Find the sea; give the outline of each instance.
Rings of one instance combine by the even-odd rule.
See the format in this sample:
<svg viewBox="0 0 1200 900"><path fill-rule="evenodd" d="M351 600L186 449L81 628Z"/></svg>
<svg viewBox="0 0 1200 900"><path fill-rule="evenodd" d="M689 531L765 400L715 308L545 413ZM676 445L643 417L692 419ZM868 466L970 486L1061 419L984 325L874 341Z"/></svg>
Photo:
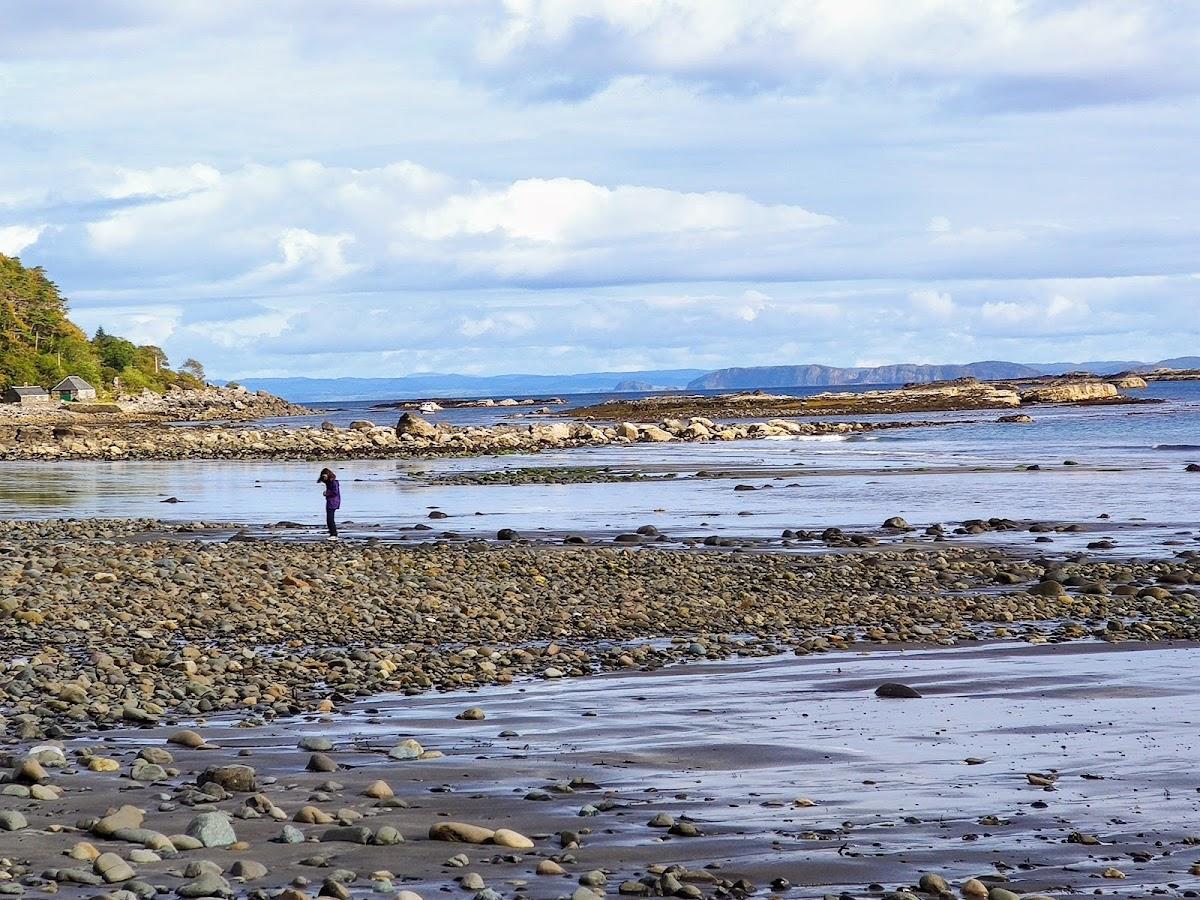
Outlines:
<svg viewBox="0 0 1200 900"><path fill-rule="evenodd" d="M703 443L629 445L462 459L345 461L334 464L343 485L343 532L348 538L425 539L447 531L485 538L506 527L532 537L580 533L602 539L649 524L679 539L714 535L747 540L778 538L784 529L873 529L893 515L920 527L993 517L1088 526L1083 533L1053 535L1058 550L1083 550L1100 538L1114 545L1103 552L1130 555L1200 547L1200 473L1185 472L1188 463L1200 463L1200 382L1158 382L1134 395L1150 402L1128 405L1031 408L1032 425L999 424L1000 411L904 414L893 418L933 420L937 425L848 436ZM306 526L293 534L316 538L323 519L323 501L317 477L322 461L69 462L5 462L0 483L0 518L156 518L171 522L230 522L254 528L285 522ZM612 483L448 485L437 480L465 471L550 467L595 467L644 479ZM400 414L367 402L329 403L311 417L256 423L256 427L299 427L366 419L385 425ZM456 425L519 424L548 420L531 406L447 409L428 418ZM556 414L618 396L590 394L565 397ZM1034 539L1023 531L987 538L1029 543ZM796 389L797 396L825 389Z"/></svg>

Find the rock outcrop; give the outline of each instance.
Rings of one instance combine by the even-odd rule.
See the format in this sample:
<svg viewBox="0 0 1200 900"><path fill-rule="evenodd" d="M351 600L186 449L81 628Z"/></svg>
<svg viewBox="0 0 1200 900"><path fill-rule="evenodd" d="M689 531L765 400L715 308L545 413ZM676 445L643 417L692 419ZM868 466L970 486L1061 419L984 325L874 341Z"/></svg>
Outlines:
<svg viewBox="0 0 1200 900"><path fill-rule="evenodd" d="M1022 403L1072 403L1114 400L1120 396L1116 386L1109 382L1097 381L1067 381L1033 388L1022 393L1020 397Z"/></svg>
<svg viewBox="0 0 1200 900"><path fill-rule="evenodd" d="M705 417L713 419L827 415L865 415L1014 408L1020 405L1021 397L1010 385L984 383L971 378L956 381L925 385L910 385L903 388L858 392L827 392L807 397L771 394L759 391L711 396L659 396L636 400L617 400L570 411L566 414L589 420L619 421L654 418Z"/></svg>
<svg viewBox="0 0 1200 900"><path fill-rule="evenodd" d="M627 443L725 441L775 437L850 434L885 429L925 426L937 423L900 421L883 423L770 421L719 425L706 418L674 419L655 424L625 422L615 426L596 426L579 421L462 428L434 424L408 413L392 428L357 422L347 429L325 422L320 427L288 428L260 428L207 425L188 427L147 425L57 429L42 426L0 427L0 459L54 460L59 459L328 459L465 456Z"/></svg>
<svg viewBox="0 0 1200 900"><path fill-rule="evenodd" d="M1117 388L1123 390L1136 390L1148 388L1148 383L1144 378L1138 375L1129 374L1115 378L1111 383Z"/></svg>
<svg viewBox="0 0 1200 900"><path fill-rule="evenodd" d="M205 421L222 420L247 421L262 418L281 417L312 414L312 410L291 403L265 391L251 391L239 386L209 387L199 390L168 389L162 396L146 389L137 395L118 398L117 404L122 411L137 416L152 416L181 421Z"/></svg>

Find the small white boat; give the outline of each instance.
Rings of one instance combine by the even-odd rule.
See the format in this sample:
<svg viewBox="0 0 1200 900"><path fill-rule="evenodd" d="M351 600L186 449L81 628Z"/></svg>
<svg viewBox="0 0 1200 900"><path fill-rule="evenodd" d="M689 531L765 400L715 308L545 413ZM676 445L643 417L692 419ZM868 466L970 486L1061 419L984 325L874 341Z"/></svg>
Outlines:
<svg viewBox="0 0 1200 900"><path fill-rule="evenodd" d="M423 413L432 413L441 411L443 408L435 402L429 401L421 404L419 407L419 411Z"/></svg>

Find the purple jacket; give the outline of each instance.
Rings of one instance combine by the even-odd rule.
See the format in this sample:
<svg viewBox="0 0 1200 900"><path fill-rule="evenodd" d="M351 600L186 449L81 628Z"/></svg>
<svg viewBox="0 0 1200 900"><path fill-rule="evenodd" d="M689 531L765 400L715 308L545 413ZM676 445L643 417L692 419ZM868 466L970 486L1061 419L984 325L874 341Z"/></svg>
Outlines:
<svg viewBox="0 0 1200 900"><path fill-rule="evenodd" d="M324 495L326 499L326 510L336 510L340 509L341 503L340 484L335 477L334 479L326 483Z"/></svg>

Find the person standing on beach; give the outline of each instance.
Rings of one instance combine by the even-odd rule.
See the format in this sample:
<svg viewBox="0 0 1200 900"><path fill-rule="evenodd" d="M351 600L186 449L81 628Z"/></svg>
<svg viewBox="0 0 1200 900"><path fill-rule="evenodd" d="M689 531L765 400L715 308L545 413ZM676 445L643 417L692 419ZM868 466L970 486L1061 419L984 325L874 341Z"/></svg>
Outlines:
<svg viewBox="0 0 1200 900"><path fill-rule="evenodd" d="M325 484L324 492L326 512L326 522L328 530L329 540L337 539L338 535L336 520L336 512L340 507L341 503L340 484L334 472L328 468L324 468L321 472L317 482Z"/></svg>

